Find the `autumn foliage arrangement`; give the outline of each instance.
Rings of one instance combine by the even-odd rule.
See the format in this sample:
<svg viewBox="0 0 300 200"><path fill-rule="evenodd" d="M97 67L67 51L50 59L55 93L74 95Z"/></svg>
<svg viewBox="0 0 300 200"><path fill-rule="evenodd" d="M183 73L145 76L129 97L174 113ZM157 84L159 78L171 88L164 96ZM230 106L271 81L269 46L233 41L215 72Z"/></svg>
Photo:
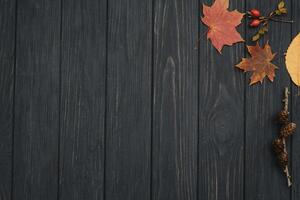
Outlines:
<svg viewBox="0 0 300 200"><path fill-rule="evenodd" d="M286 20L279 18L288 12L288 11L283 0L279 1L277 8L266 15L263 15L259 9L252 9L243 14L237 10L229 11L229 0L215 0L211 6L203 5L203 16L200 20L208 27L207 38L221 55L222 50L224 46L231 46L236 43L245 41L236 29L242 22L244 16L250 18L249 26L254 29L258 29L254 36L250 39L255 42L256 42L268 33L269 29L269 23L271 22L292 23L293 21ZM246 46L251 57L249 58L243 58L241 62L235 66L245 72L251 72L252 74L250 78L250 85L257 83L262 83L266 76L273 83L275 76L275 71L277 68L272 62L277 53L272 53L270 44L267 42L262 48L257 44L253 46L247 44ZM292 42L286 55L286 65L289 73L294 83L298 86L300 86L300 68L297 64L300 53L300 35Z"/></svg>
<svg viewBox="0 0 300 200"><path fill-rule="evenodd" d="M244 40L240 34L236 29L242 22L243 17L250 18L249 27L258 31L251 37L251 41L257 43L254 45L245 45L251 57L243 58L235 67L245 72L251 72L250 85L262 82L266 78L273 82L275 77L275 72L278 67L274 64L272 62L277 54L272 52L269 42L267 42L262 46L259 45L258 41L268 34L270 22L293 23L293 21L282 19L281 16L285 15L288 11L283 0L279 1L275 9L266 15L263 15L259 9L254 8L244 13L242 13L237 10L229 11L229 0L215 0L211 6L203 5L203 16L201 20L208 28L207 37L211 42L214 48L221 54L222 50L225 45L230 46L239 42L244 42ZM288 162L288 154L286 144L287 138L296 130L296 124L289 121L288 102L288 88L285 89L284 108L278 115L278 120L281 125L280 134L273 142L273 147L280 165L288 180L288 186L292 185ZM285 54L286 66L288 72L293 82L298 86L300 86L300 32L293 40L289 46Z"/></svg>

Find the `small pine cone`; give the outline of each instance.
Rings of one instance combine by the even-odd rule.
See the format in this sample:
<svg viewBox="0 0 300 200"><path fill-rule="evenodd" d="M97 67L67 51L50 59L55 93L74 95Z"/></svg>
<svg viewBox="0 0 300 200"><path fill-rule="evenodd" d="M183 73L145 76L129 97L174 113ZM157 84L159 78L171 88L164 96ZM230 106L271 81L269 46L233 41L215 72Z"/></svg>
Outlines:
<svg viewBox="0 0 300 200"><path fill-rule="evenodd" d="M281 152L281 153L277 155L278 160L281 168L284 170L288 164L288 154L285 152Z"/></svg>
<svg viewBox="0 0 300 200"><path fill-rule="evenodd" d="M285 124L288 123L289 113L289 112L284 110L280 112L279 111L278 118L278 119L281 124Z"/></svg>
<svg viewBox="0 0 300 200"><path fill-rule="evenodd" d="M284 144L282 139L278 138L274 140L273 143L273 148L277 155L282 154L280 153L284 152Z"/></svg>
<svg viewBox="0 0 300 200"><path fill-rule="evenodd" d="M281 128L280 133L280 137L286 138L290 135L291 135L295 132L296 128L296 124L294 123L289 123L285 125Z"/></svg>

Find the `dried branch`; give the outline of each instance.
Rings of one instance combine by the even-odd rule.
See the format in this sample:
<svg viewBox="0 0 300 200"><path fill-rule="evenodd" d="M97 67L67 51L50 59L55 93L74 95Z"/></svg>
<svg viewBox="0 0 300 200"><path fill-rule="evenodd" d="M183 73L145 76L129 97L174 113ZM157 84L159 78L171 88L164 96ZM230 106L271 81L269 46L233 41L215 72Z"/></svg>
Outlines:
<svg viewBox="0 0 300 200"><path fill-rule="evenodd" d="M289 98L289 90L287 86L285 89L285 95L283 100L284 106L284 111L288 112ZM287 178L288 186L289 188L292 184L291 177L289 172L288 165L286 165L284 171L285 174ZM286 143L285 138L283 138L284 150L285 153L288 154L287 151Z"/></svg>
<svg viewBox="0 0 300 200"><path fill-rule="evenodd" d="M286 139L294 132L296 128L296 124L289 121L289 114L288 110L289 102L289 92L288 88L285 88L284 96L283 101L283 110L279 113L278 117L279 121L282 125L281 130L280 128L280 133L279 137L274 140L273 143L273 147L275 152L276 152L279 163L283 171L286 176L289 188L292 184L292 178L289 172L288 161L288 154L287 150Z"/></svg>

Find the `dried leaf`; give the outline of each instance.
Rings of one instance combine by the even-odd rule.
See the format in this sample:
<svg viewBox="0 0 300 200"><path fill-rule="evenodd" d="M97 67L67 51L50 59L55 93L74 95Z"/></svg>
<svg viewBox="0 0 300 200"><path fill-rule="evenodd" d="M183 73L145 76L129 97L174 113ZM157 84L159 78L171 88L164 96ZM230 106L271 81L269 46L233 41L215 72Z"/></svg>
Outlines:
<svg viewBox="0 0 300 200"><path fill-rule="evenodd" d="M283 2L282 0L280 3L279 1L278 8L279 10L283 8L284 8L285 4L284 0Z"/></svg>
<svg viewBox="0 0 300 200"><path fill-rule="evenodd" d="M282 14L280 10L275 10L276 15L281 15Z"/></svg>
<svg viewBox="0 0 300 200"><path fill-rule="evenodd" d="M262 35L265 33L263 28L259 29L258 33Z"/></svg>
<svg viewBox="0 0 300 200"><path fill-rule="evenodd" d="M269 80L273 82L275 75L275 70L277 67L273 64L271 62L274 58L276 54L272 53L270 45L267 42L264 47L265 48L261 48L257 42L256 46L247 46L248 50L251 55L251 58L243 58L241 62L235 66L245 71L246 72L250 71L254 73L252 73L250 85L252 85L258 82L262 82L266 75L269 79Z"/></svg>
<svg viewBox="0 0 300 200"><path fill-rule="evenodd" d="M300 86L300 34L298 34L293 40L288 48L286 56L286 65L288 72L290 75L293 82L298 86Z"/></svg>
<svg viewBox="0 0 300 200"><path fill-rule="evenodd" d="M282 14L286 14L287 13L287 9L285 8L281 8L280 11Z"/></svg>
<svg viewBox="0 0 300 200"><path fill-rule="evenodd" d="M258 41L260 38L260 34L259 33L255 34L252 38L252 41Z"/></svg>
<svg viewBox="0 0 300 200"><path fill-rule="evenodd" d="M263 26L263 28L264 32L268 32L268 27L267 26Z"/></svg>
<svg viewBox="0 0 300 200"><path fill-rule="evenodd" d="M236 27L240 24L244 14L239 12L236 10L232 11L228 11L229 4L229 0L216 0L211 7L203 5L203 11L204 17L202 17L202 22L209 27L208 33L207 34L207 38L210 39L213 45L220 53L224 45L231 45L235 43L244 41L240 34L237 32Z"/></svg>

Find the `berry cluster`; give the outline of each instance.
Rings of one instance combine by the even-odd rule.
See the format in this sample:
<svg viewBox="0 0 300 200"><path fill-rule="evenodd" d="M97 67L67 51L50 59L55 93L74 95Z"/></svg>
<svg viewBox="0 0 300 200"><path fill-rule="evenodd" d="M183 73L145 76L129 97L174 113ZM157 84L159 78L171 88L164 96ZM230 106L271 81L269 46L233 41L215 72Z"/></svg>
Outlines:
<svg viewBox="0 0 300 200"><path fill-rule="evenodd" d="M247 13L251 16L252 20L249 25L251 27L256 27L260 25L261 21L259 18L261 16L260 11L256 9L253 9L251 10Z"/></svg>
<svg viewBox="0 0 300 200"><path fill-rule="evenodd" d="M251 9L251 10L247 12L249 18L251 18L251 20L249 24L250 27L255 28L259 27L259 29L257 33L252 37L252 41L257 41L264 35L268 32L268 27L269 21L280 22L288 23L292 23L292 21L290 21L279 19L277 17L287 13L287 8L285 7L285 3L283 0L279 2L277 6L277 9L273 11L267 16L263 16L258 9Z"/></svg>

